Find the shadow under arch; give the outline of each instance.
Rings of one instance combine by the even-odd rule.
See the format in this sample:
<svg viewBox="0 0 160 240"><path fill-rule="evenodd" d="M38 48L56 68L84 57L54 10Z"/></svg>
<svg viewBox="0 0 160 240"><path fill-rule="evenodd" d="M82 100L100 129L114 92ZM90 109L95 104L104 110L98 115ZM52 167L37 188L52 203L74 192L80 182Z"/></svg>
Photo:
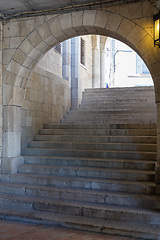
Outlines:
<svg viewBox="0 0 160 240"><path fill-rule="evenodd" d="M82 35L93 34L102 35L114 38L123 42L132 48L136 52L139 54L146 64L151 74L156 88L160 87L159 84L155 84L155 81L160 80L160 70L157 71L156 65L159 64L160 57L153 45L153 36L143 28L131 19L115 13L104 10L86 10L82 11L74 12L55 16L49 16L44 22L34 29L31 33L26 36L12 56L4 74L4 88L9 88L9 94L4 90L3 98L4 110L7 121L4 125L4 129L8 130L8 126L13 125L10 131L14 136L15 146L12 146L13 150L11 154L8 150L11 146L12 142L7 135L7 130L3 135L3 139L6 139L4 143L7 147L3 147L2 168L2 173L11 173L16 172L17 165L24 160L20 156L21 149L16 147L18 143L20 146L20 133L21 129L20 120L20 108L24 97L24 93L29 79L34 68L39 60L43 57L46 52L59 43L71 38ZM12 84L10 88L5 82L8 78L12 78ZM156 101L159 101L159 93L156 96ZM11 123L14 115L15 124ZM158 89L154 92L158 93ZM8 118L9 114L11 118Z"/></svg>

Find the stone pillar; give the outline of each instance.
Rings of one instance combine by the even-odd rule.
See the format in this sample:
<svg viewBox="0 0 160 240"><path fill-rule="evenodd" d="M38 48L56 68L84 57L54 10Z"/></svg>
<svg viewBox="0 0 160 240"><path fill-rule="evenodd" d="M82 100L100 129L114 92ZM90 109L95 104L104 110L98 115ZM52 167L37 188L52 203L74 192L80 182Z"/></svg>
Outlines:
<svg viewBox="0 0 160 240"><path fill-rule="evenodd" d="M71 75L71 39L70 39L68 40L67 40L63 42L62 51L62 77L67 80L70 81Z"/></svg>
<svg viewBox="0 0 160 240"><path fill-rule="evenodd" d="M106 45L107 37L101 36L100 37L100 88L104 88L105 87L106 73L106 51L105 47Z"/></svg>
<svg viewBox="0 0 160 240"><path fill-rule="evenodd" d="M72 54L71 59L71 107L78 107L81 102L82 98L82 87L81 78L79 76L80 57L80 38L78 37L71 39L71 50Z"/></svg>
<svg viewBox="0 0 160 240"><path fill-rule="evenodd" d="M17 167L18 165L23 163L24 161L22 156L21 155L21 107L17 106L3 106L3 126L2 145L2 174L12 174L17 172Z"/></svg>
<svg viewBox="0 0 160 240"><path fill-rule="evenodd" d="M100 88L100 36L94 35L92 37L92 88Z"/></svg>

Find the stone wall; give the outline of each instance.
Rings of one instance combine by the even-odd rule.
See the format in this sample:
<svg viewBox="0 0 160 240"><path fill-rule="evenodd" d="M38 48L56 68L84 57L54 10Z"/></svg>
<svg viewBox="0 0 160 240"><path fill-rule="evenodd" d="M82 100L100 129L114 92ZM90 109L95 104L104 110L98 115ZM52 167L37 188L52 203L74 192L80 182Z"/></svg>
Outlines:
<svg viewBox="0 0 160 240"><path fill-rule="evenodd" d="M62 55L56 52L54 48L53 48L47 52L42 59L38 62L38 66L39 66L45 70L50 72L60 77L62 77Z"/></svg>
<svg viewBox="0 0 160 240"><path fill-rule="evenodd" d="M37 134L42 127L44 123L53 122L60 122L60 121L70 108L70 87L68 81L45 70L39 66L37 66L31 76L26 88L25 95L25 100L23 103L21 112L22 130L22 147L26 146L29 140L33 139L34 135Z"/></svg>

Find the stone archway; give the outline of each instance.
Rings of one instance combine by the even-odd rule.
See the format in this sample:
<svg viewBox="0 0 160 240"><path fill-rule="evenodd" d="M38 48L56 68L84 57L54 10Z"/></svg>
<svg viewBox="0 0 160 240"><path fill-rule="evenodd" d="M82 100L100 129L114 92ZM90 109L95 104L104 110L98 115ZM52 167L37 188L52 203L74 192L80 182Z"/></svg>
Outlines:
<svg viewBox="0 0 160 240"><path fill-rule="evenodd" d="M152 16L157 10L148 3L139 2L130 4L112 7L102 10L87 10L55 15L36 17L29 19L20 19L6 22L3 29L4 41L11 40L8 49L3 49L4 55L7 54L8 57L4 63L3 82L3 113L4 117L3 132L3 140L2 173L12 173L16 171L16 166L24 160L20 156L20 133L21 129L20 120L20 110L27 82L34 67L40 58L50 49L58 43L70 38L81 35L94 34L107 36L115 38L125 43L138 53L145 62L150 71L154 81L156 98L158 109L158 118L159 120L160 83L160 50L153 46L153 21ZM160 144L159 131L158 133L158 144ZM160 160L160 154L158 151L158 163ZM17 43L13 41L13 37L17 39ZM147 16L144 10L148 9ZM22 27L26 27L25 32Z"/></svg>

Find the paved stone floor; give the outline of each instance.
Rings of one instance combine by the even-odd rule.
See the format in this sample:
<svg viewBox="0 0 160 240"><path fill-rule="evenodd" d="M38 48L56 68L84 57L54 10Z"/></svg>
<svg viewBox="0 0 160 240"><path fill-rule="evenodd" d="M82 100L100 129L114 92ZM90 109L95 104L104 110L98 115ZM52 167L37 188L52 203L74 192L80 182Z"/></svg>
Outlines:
<svg viewBox="0 0 160 240"><path fill-rule="evenodd" d="M59 240L129 240L130 238L121 237L108 235L104 234L92 233L84 231L75 230L60 228L56 228L49 226L45 226L27 223L17 222L10 221L0 220L0 240L4 239L7 240Z"/></svg>

